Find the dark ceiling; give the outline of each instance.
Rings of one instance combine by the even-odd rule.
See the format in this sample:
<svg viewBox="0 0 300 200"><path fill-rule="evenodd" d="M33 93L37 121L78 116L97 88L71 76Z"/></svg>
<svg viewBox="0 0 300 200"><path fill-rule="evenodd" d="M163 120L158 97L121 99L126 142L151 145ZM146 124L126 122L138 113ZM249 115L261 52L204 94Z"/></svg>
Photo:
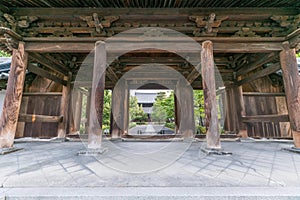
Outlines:
<svg viewBox="0 0 300 200"><path fill-rule="evenodd" d="M210 8L215 7L219 8L238 7L269 7L300 7L300 0L213 0L215 1L209 0L1 0L0 3L4 6L11 8L12 7L93 7L114 8L112 7L121 8Z"/></svg>

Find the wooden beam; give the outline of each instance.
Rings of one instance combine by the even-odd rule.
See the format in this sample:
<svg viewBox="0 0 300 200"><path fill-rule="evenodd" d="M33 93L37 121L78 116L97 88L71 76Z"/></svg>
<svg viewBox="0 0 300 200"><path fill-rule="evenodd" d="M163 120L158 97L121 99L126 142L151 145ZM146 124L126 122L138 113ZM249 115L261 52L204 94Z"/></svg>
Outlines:
<svg viewBox="0 0 300 200"><path fill-rule="evenodd" d="M200 72L196 69L194 68L191 73L186 77L188 78L186 78L189 83L193 83L200 75Z"/></svg>
<svg viewBox="0 0 300 200"><path fill-rule="evenodd" d="M31 63L29 63L28 66L28 70L33 73L40 76L48 79L61 84L65 86L67 85L67 81L64 80L54 75L49 72L48 71L36 66Z"/></svg>
<svg viewBox="0 0 300 200"><path fill-rule="evenodd" d="M237 85L239 86L244 84L266 76L273 73L277 72L281 67L279 63L276 63L264 69L244 78L244 79L237 81L236 84Z"/></svg>
<svg viewBox="0 0 300 200"><path fill-rule="evenodd" d="M218 41L214 42L214 53L270 53L276 51L282 51L282 42L274 41L275 42L269 41L258 41L254 40L253 42L246 41L241 43L240 39L236 41L231 39L222 38L225 39L222 41L218 39ZM47 42L29 42L31 41L26 42L26 51L30 52L49 53L91 53L94 49L94 41L85 41L79 42L80 38L77 42L63 41L57 41L54 43L49 41ZM116 54L124 52L127 48L125 44L131 44L137 40L130 37L128 39L124 38L124 41L120 40L120 43L116 42L112 47L113 51L110 51L110 53L114 53ZM179 43L178 38L172 38L172 40L166 41L161 42L175 42ZM136 41L144 45L149 45L149 43L146 44L145 41ZM120 46L123 46L123 49L120 49ZM201 43L202 39L197 42ZM186 53L191 53L193 52L185 52Z"/></svg>
<svg viewBox="0 0 300 200"><path fill-rule="evenodd" d="M286 37L190 37L195 41L201 43L209 39L215 44L220 43L259 43L263 42L268 43L279 43L287 40ZM107 39L107 37L24 37L23 40L27 43L25 44L36 43L46 43L44 44L56 42L59 43L76 43L74 44L81 43L89 43L93 44L98 41L103 41ZM116 38L112 41L117 42L144 42L146 41L142 38L134 37L126 36L128 37L123 36L121 37ZM177 40L178 42L182 41L183 37L172 37L167 40L171 42ZM156 39L160 42L162 40Z"/></svg>
<svg viewBox="0 0 300 200"><path fill-rule="evenodd" d="M252 71L266 63L267 63L273 60L275 56L279 55L277 54L273 52L274 53L266 54L268 55L263 55L258 59L254 62L249 63L248 65L244 66L237 71L236 74L237 76L244 75L251 71Z"/></svg>
<svg viewBox="0 0 300 200"><path fill-rule="evenodd" d="M286 37L286 38L289 42L290 46L290 48L298 48L299 50L300 46L299 48L300 40L300 28L299 28L293 32Z"/></svg>
<svg viewBox="0 0 300 200"><path fill-rule="evenodd" d="M60 92L25 92L24 91L23 96L62 96L62 93Z"/></svg>
<svg viewBox="0 0 300 200"><path fill-rule="evenodd" d="M80 42L82 43L76 42L78 43L68 42L58 42L54 43L50 42L27 42L26 45L26 51L30 52L49 53L89 53L94 50L94 43Z"/></svg>
<svg viewBox="0 0 300 200"><path fill-rule="evenodd" d="M295 147L300 148L300 119L299 115L300 111L300 79L297 62L296 56L295 49L291 49L289 48L290 46L288 42L286 42L282 45L284 45L284 50L280 52L280 61L281 65L284 84L286 96L288 112L292 131L293 134Z"/></svg>
<svg viewBox="0 0 300 200"><path fill-rule="evenodd" d="M6 93L4 101L2 113L0 121L0 148L11 148L13 145L16 130L17 126L19 112L21 103L24 84L26 68L27 66L27 60L28 56L24 49L24 43L19 41L18 49L14 49L13 52L12 59L7 86Z"/></svg>
<svg viewBox="0 0 300 200"><path fill-rule="evenodd" d="M276 114L272 115L263 115L247 116L243 116L242 119L243 122L251 123L258 122L289 122L289 116L287 115L281 115Z"/></svg>
<svg viewBox="0 0 300 200"><path fill-rule="evenodd" d="M19 114L18 121L21 122L43 122L58 123L63 121L63 116L51 116L43 115L27 114Z"/></svg>
<svg viewBox="0 0 300 200"><path fill-rule="evenodd" d="M68 66L66 66L60 62L56 59L51 56L52 55L46 54L42 56L44 57L44 58L48 60L52 63L56 65L57 67L62 69L66 72L67 72L70 70L66 67Z"/></svg>
<svg viewBox="0 0 300 200"><path fill-rule="evenodd" d="M117 75L115 73L112 67L110 65L108 68L107 66L106 72L107 70L106 76L108 76L111 81L115 84L117 83L119 79Z"/></svg>
<svg viewBox="0 0 300 200"><path fill-rule="evenodd" d="M8 34L10 37L19 41L22 41L23 39L24 38L11 29L4 27L0 27L0 35L3 35Z"/></svg>
<svg viewBox="0 0 300 200"><path fill-rule="evenodd" d="M211 41L206 41L202 43L201 59L202 83L204 92L205 110L207 133L206 132L207 146L209 148L217 148L217 149L221 148L220 139L219 127L218 118L218 113L216 97L216 91L215 84L216 86L215 76L215 70L213 54L213 45Z"/></svg>
<svg viewBox="0 0 300 200"><path fill-rule="evenodd" d="M37 62L50 69L63 75L67 75L68 73L68 72L65 68L61 68L59 67L54 63L49 60L45 59L43 56L36 53L31 53L30 55L29 53L29 58Z"/></svg>
<svg viewBox="0 0 300 200"><path fill-rule="evenodd" d="M271 93L257 92L245 92L244 91L243 96L265 96L263 97L272 96L276 97L279 96L285 96L285 93Z"/></svg>

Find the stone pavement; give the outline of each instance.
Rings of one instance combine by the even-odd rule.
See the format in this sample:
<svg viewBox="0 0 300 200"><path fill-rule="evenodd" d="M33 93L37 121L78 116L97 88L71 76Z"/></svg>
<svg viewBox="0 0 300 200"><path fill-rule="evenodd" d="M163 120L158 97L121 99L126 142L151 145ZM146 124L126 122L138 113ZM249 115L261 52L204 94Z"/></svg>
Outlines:
<svg viewBox="0 0 300 200"><path fill-rule="evenodd" d="M104 154L96 157L92 156L77 156L78 152L85 149L85 142L66 142L62 143L48 142L32 142L16 143L15 147L25 149L9 154L0 156L0 196L22 194L22 191L26 191L30 194L39 194L30 192L32 190L47 193L71 189L74 196L84 194L79 190L92 190L96 188L104 188L114 191L134 190L143 191L142 187L148 189L143 195L152 194L151 188L155 188L164 194L177 191L179 196L189 197L198 194L198 199L204 195L213 196L232 196L234 191L243 196L254 196L248 191L258 192L260 196L278 196L280 190L284 196L292 195L296 199L300 199L300 154L285 151L281 148L292 146L292 143L268 142L222 142L223 149L232 153L232 155L207 155L200 150L204 143L199 141L190 143L184 142L116 142L105 141L103 145L106 150ZM219 188L214 192L211 188ZM191 187L196 191L191 193ZM111 195L118 193L112 191ZM58 187L60 190L53 190ZM101 189L96 190L106 192ZM205 193L209 189L210 193Z"/></svg>
<svg viewBox="0 0 300 200"><path fill-rule="evenodd" d="M146 134L151 135L157 134L163 131L164 134L174 134L174 131L168 128L163 125L151 124L147 124L149 125L138 125L130 129L128 133L131 135L142 134ZM140 134L139 132L140 130Z"/></svg>

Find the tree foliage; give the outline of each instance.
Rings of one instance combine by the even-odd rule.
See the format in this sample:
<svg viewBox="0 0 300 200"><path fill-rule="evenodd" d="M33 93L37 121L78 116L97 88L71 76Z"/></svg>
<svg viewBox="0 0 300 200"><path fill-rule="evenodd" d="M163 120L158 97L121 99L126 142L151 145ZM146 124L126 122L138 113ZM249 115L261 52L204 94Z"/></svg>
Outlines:
<svg viewBox="0 0 300 200"><path fill-rule="evenodd" d="M159 92L157 96L153 106L153 112L151 116L151 117L153 121L164 122L170 122L174 121L175 114L174 109L174 92L171 92L171 93L168 97L165 92Z"/></svg>
<svg viewBox="0 0 300 200"><path fill-rule="evenodd" d="M205 113L204 102L204 97L203 90L195 90L193 91L194 95L194 114L196 122L196 124L200 126L204 126Z"/></svg>
<svg viewBox="0 0 300 200"><path fill-rule="evenodd" d="M130 121L139 122L143 122L147 121L147 115L144 111L142 105L139 106L138 103L137 97L133 96L130 96L130 105L129 109Z"/></svg>
<svg viewBox="0 0 300 200"><path fill-rule="evenodd" d="M108 129L110 126L110 120L111 108L112 94L111 90L105 90L104 93L104 100L103 113L103 117L102 121L103 125L103 129Z"/></svg>
<svg viewBox="0 0 300 200"><path fill-rule="evenodd" d="M10 57L11 55L1 50L0 51L0 57Z"/></svg>

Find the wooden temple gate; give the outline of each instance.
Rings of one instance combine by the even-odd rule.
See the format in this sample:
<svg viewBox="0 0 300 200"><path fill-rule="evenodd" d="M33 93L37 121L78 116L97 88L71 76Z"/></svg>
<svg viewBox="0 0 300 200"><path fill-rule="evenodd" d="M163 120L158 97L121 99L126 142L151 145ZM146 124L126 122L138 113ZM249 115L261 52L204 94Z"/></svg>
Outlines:
<svg viewBox="0 0 300 200"><path fill-rule="evenodd" d="M12 147L14 137L30 136L39 137L47 136L65 138L71 131L78 130L79 115L82 109L71 109L71 101L79 106L84 92L91 103L87 109L90 116L87 123L91 147L97 148L101 141L101 125L102 105L95 106L95 102L103 101L103 89L112 89L125 73L144 63L162 63L177 70L194 89L204 89L206 102L206 117L211 124L207 134L209 147L219 147L218 123L216 114L215 85L213 60L225 86L225 130L244 137L253 136L283 138L293 136L296 147L300 147L300 82L295 52L299 49L300 37L300 5L297 0L283 1L276 0L270 3L260 0L254 2L233 0L214 3L205 1L201 4L196 1L180 1L170 0L166 3L140 1L142 2L113 0L109 6L100 0L91 1L83 5L76 1L65 3L59 1L18 0L11 2L5 2L0 7L0 49L12 53L12 61L0 127L0 147ZM84 63L86 56L102 43L96 41L104 41L108 38L122 32L140 27L168 28L185 34L204 47L201 55L202 69L201 73L187 62L188 58L183 58L171 52L152 50L127 52L116 59L105 69L105 76L95 78L94 87L88 87L84 82L81 89L76 91L77 95L71 95L77 73L84 64L95 66L93 60L89 63ZM192 97L182 87L175 96L186 105L186 116L177 117L187 119L188 123L184 130L195 130L192 114ZM117 95L113 97L114 110L115 115L125 108L128 91L115 91ZM124 134L120 129L125 130L128 125L127 112L119 119L125 123L121 126L112 119L112 137L117 138ZM95 62L106 63L104 50L99 54L95 54ZM128 42L136 42L138 38L122 38ZM126 100L122 107L118 96ZM94 71L94 75L99 76L100 72ZM205 80L213 81L207 85Z"/></svg>

